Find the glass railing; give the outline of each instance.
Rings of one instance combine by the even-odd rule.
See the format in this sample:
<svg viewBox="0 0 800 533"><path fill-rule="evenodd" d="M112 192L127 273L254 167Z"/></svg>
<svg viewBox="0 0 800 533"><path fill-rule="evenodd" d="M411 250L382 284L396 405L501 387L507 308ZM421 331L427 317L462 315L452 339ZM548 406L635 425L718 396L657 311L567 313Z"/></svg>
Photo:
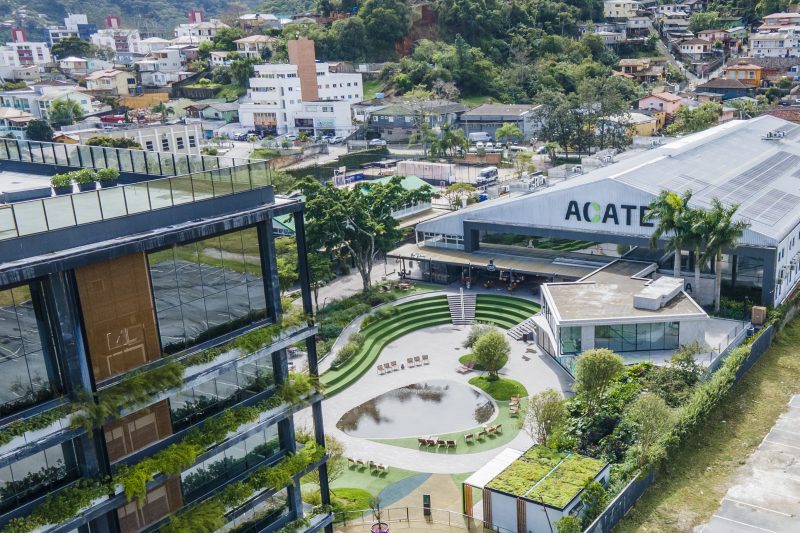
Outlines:
<svg viewBox="0 0 800 533"><path fill-rule="evenodd" d="M0 240L8 239L156 210L269 186L271 183L267 161L253 161L248 163L135 183L52 197L4 205L0 205ZM139 151L141 155L153 153Z"/></svg>
<svg viewBox="0 0 800 533"><path fill-rule="evenodd" d="M241 158L237 159L218 156L169 153L85 145L30 141L23 141L12 139L0 139L0 160L17 161L81 168L115 168L121 171L158 176L173 176L228 167L233 167L247 164L252 160Z"/></svg>

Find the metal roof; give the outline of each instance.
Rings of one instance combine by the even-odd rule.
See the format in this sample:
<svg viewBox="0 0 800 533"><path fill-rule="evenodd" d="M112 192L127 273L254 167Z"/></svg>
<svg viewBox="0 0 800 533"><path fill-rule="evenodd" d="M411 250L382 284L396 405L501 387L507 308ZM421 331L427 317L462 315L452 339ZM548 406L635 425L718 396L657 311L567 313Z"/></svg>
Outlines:
<svg viewBox="0 0 800 533"><path fill-rule="evenodd" d="M531 194L479 203L418 225L416 230L443 234L462 235L464 220L576 229L574 224L565 224L561 204L568 198L577 198L576 188L588 198L596 195L600 185L623 200L626 196L643 204L664 189L681 193L691 189L693 195L690 205L696 208L709 208L713 198L719 198L726 206L738 203L740 207L736 217L751 223L741 238L742 245L759 246L774 246L794 231L800 222L800 126L772 116L765 115L748 121L735 120L699 133L687 136L657 148L623 156L621 160ZM614 228L594 225L593 230L640 236L650 229L619 226Z"/></svg>

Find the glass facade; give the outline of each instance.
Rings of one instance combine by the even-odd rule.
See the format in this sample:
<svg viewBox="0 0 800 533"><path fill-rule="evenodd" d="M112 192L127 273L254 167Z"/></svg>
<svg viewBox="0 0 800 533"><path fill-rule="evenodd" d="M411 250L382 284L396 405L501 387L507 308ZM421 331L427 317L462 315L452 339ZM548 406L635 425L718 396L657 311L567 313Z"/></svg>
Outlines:
<svg viewBox="0 0 800 533"><path fill-rule="evenodd" d="M174 353L203 341L262 319L266 317L267 307L261 268L261 256L256 227L181 245L149 254L150 273L157 312L162 348L165 353Z"/></svg>
<svg viewBox="0 0 800 533"><path fill-rule="evenodd" d="M25 285L0 291L0 416L6 415L53 397L55 392L60 390L59 375L56 360L50 354L54 353L52 341L48 333L44 330L45 320L43 316L38 316L29 285Z"/></svg>
<svg viewBox="0 0 800 533"><path fill-rule="evenodd" d="M659 322L655 323L623 324L595 326L595 348L607 348L619 353L623 352L642 351L674 350L679 347L679 340L680 322Z"/></svg>
<svg viewBox="0 0 800 533"><path fill-rule="evenodd" d="M0 468L0 512L6 512L17 507L22 504L45 494L80 476L73 441L68 441L26 457L5 467Z"/></svg>
<svg viewBox="0 0 800 533"><path fill-rule="evenodd" d="M226 533L253 533L262 531L281 518L289 513L288 496L288 491L284 488L254 507L233 520L219 531Z"/></svg>
<svg viewBox="0 0 800 533"><path fill-rule="evenodd" d="M272 425L245 439L187 470L181 474L183 497L185 502L190 502L212 491L222 483L263 462L280 449L277 425Z"/></svg>
<svg viewBox="0 0 800 533"><path fill-rule="evenodd" d="M571 354L580 353L582 350L582 341L581 337L582 333L582 327L578 326L579 327L560 327L560 354Z"/></svg>
<svg viewBox="0 0 800 533"><path fill-rule="evenodd" d="M274 385L274 375L270 357L242 366L235 370L230 371L215 379L189 389L184 390L170 398L170 406L173 430L178 431L245 399L266 390Z"/></svg>

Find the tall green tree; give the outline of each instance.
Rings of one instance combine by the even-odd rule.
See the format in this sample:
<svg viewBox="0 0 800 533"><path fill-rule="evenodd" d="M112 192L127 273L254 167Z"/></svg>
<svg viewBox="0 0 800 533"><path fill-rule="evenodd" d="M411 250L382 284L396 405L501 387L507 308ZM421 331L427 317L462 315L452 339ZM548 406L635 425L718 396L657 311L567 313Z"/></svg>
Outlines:
<svg viewBox="0 0 800 533"><path fill-rule="evenodd" d="M600 348L585 351L576 359L574 390L585 400L588 413L594 413L602 400L606 392L615 380L624 370L624 363L622 357L608 349Z"/></svg>
<svg viewBox="0 0 800 533"><path fill-rule="evenodd" d="M567 415L565 400L559 392L550 388L530 396L528 404L526 418L522 428L539 444L547 445L548 439L555 429L562 425Z"/></svg>
<svg viewBox="0 0 800 533"><path fill-rule="evenodd" d="M62 39L51 47L51 52L57 59L62 59L73 56L86 58L89 57L92 50L92 43L78 37L70 36Z"/></svg>
<svg viewBox="0 0 800 533"><path fill-rule="evenodd" d="M254 74L254 66L257 61L252 58L245 58L243 57L232 62L229 68L232 82L238 86L244 88L248 88L249 80Z"/></svg>
<svg viewBox="0 0 800 533"><path fill-rule="evenodd" d="M401 185L402 177L395 177L386 184L371 183L358 185L354 187L336 187L330 182L323 184L313 178L307 177L299 183L300 190L306 195L307 234L309 238L309 248L323 249L328 253L343 248L349 252L361 277L364 293L371 289L371 272L375 260L379 255L388 251L397 243L401 235L397 220L392 217L392 213L404 205L414 201L429 201L432 195L432 188L426 187L412 191L405 190Z"/></svg>
<svg viewBox="0 0 800 533"><path fill-rule="evenodd" d="M581 494L581 500L584 506L582 518L582 527L586 529L605 508L608 502L608 495L604 487L598 482L588 479Z"/></svg>
<svg viewBox="0 0 800 533"><path fill-rule="evenodd" d="M473 354L476 365L485 369L489 374L489 379L497 379L499 370L507 363L510 350L510 345L505 335L496 329L492 329L479 337L473 347Z"/></svg>
<svg viewBox="0 0 800 533"><path fill-rule="evenodd" d="M235 51L237 48L235 41L245 36L245 32L241 29L236 27L231 27L229 28L222 28L218 29L213 39L214 50L219 51Z"/></svg>
<svg viewBox="0 0 800 533"><path fill-rule="evenodd" d="M585 120L577 100L574 96L569 96L555 92L549 92L541 95L540 100L542 107L539 113L542 123L540 134L541 140L557 143L564 152L567 158L571 149L579 152L585 150L588 146L591 134L585 126Z"/></svg>
<svg viewBox="0 0 800 533"><path fill-rule="evenodd" d="M409 4L403 0L365 0L360 9L358 15L364 21L365 33L368 40L373 46L386 50L392 48L395 43L407 35L411 22L411 10Z"/></svg>
<svg viewBox="0 0 800 533"><path fill-rule="evenodd" d="M681 250L692 242L694 221L691 209L688 205L692 195L692 191L687 191L680 195L674 192L664 190L650 202L648 212L645 216L645 221L656 221L656 225L650 237L650 249L658 249L660 239L666 239L664 250L674 252L673 276L679 277L681 270Z"/></svg>
<svg viewBox="0 0 800 533"><path fill-rule="evenodd" d="M710 209L706 211L704 224L706 229L705 251L702 258L706 261L715 261L715 293L714 310L719 312L723 262L723 254L737 245L743 233L750 225L743 220L733 220L739 207L738 203L726 208L718 198L714 198Z"/></svg>
<svg viewBox="0 0 800 533"><path fill-rule="evenodd" d="M57 126L70 125L82 119L84 115L84 110L78 103L67 99L56 99L51 104L49 110L49 117L52 124Z"/></svg>
<svg viewBox="0 0 800 533"><path fill-rule="evenodd" d="M54 132L51 126L46 121L35 119L28 122L25 131L25 136L28 140L35 141L51 142Z"/></svg>
<svg viewBox="0 0 800 533"><path fill-rule="evenodd" d="M637 466L641 467L646 463L652 447L669 427L673 413L663 398L651 392L643 392L626 409L624 418L634 429L637 436L636 449L631 452L635 454Z"/></svg>
<svg viewBox="0 0 800 533"><path fill-rule="evenodd" d="M673 135L698 132L706 129L717 124L722 113L722 105L712 102L707 102L693 109L683 106L675 113L676 119L666 130L669 135Z"/></svg>
<svg viewBox="0 0 800 533"><path fill-rule="evenodd" d="M620 147L619 135L615 135L621 131L626 136L626 127L621 128L607 118L614 116L620 116L626 114L630 107L631 102L637 97L636 88L631 81L617 76L586 78L578 84L578 97L584 111L585 127L595 133L595 145L601 149L611 146Z"/></svg>

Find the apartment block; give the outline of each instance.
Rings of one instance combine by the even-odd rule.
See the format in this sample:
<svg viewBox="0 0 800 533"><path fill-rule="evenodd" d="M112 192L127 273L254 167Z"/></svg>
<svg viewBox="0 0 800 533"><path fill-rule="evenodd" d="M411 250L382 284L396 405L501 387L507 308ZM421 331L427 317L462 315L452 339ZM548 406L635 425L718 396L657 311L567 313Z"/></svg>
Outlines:
<svg viewBox="0 0 800 533"><path fill-rule="evenodd" d="M212 157L2 139L0 143L0 170L16 177L0 186L0 430L0 528L34 532L155 532L168 524L181 530L204 530L272 532L291 524L302 532L329 529L332 517L325 507L303 509L299 478L318 470L323 502L329 502L320 395L313 384L317 371L314 325L306 319L311 309L302 201L274 196L267 163ZM291 218L295 226L303 310L282 309L271 221L275 216ZM50 192L50 174L79 168L118 168L119 183ZM293 414L310 404L313 416L313 439L297 443ZM289 373L288 358L308 375Z"/></svg>

